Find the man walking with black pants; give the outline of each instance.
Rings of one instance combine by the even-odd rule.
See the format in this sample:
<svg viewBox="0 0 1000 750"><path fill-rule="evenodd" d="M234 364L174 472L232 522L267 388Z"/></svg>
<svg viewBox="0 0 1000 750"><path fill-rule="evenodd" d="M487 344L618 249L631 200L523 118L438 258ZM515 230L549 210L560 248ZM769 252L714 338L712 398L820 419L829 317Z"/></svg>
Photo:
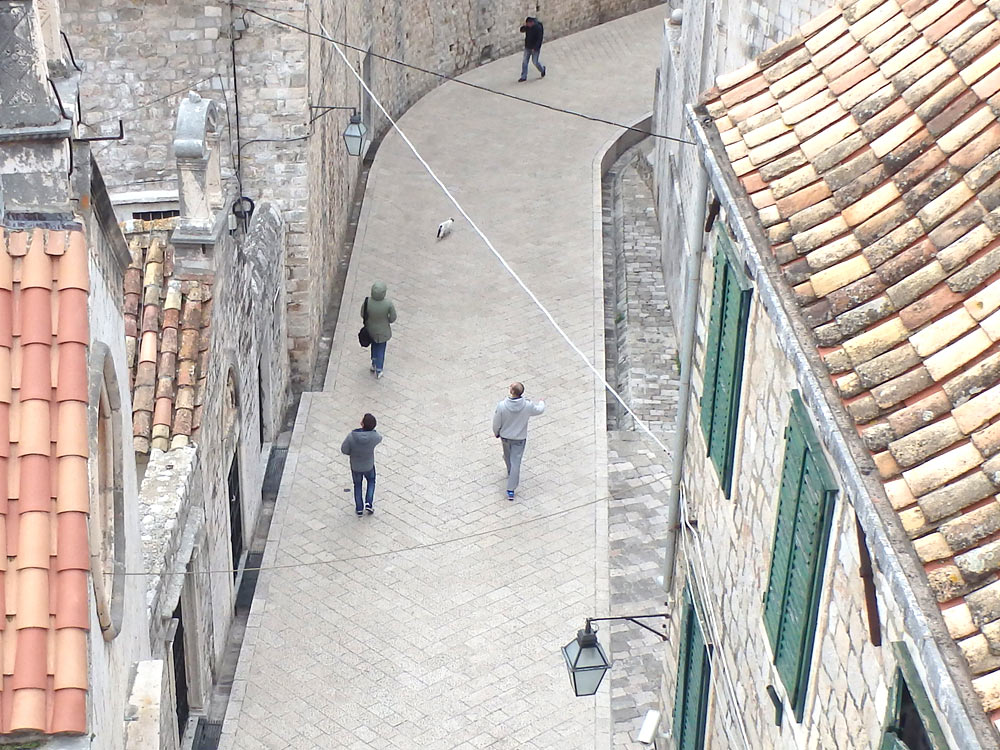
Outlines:
<svg viewBox="0 0 1000 750"><path fill-rule="evenodd" d="M507 499L513 501L515 497L515 491L519 483L520 466L525 446L529 418L543 413L545 409L545 402L541 399L536 403L523 397L524 385L518 381L509 385L509 397L498 403L495 411L492 424L494 435L502 441L504 459L507 470Z"/></svg>
<svg viewBox="0 0 1000 750"><path fill-rule="evenodd" d="M533 17L527 17L524 24L520 28L520 32L525 34L524 54L522 63L521 76L518 80L522 82L527 81L529 58L538 70L543 79L546 74L546 67L540 64L539 56L543 38L543 24Z"/></svg>

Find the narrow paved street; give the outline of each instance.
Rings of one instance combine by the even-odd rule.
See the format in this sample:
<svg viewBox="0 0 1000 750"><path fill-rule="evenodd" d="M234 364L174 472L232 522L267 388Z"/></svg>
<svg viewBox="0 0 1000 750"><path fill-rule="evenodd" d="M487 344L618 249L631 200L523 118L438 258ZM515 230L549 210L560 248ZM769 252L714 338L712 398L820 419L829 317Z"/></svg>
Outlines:
<svg viewBox="0 0 1000 750"><path fill-rule="evenodd" d="M443 242L433 238L438 222L456 214L396 134L388 135L371 170L325 388L302 398L263 565L276 567L261 574L227 716L221 750L369 748L534 748L548 750L610 746L608 687L595 699L573 698L559 651L589 616L607 613L608 600L607 438L602 388L464 222ZM600 181L595 182L594 158L620 130L448 83L421 100L401 120L401 126L506 258L603 372L604 361ZM621 122L633 122L651 109L665 6L544 45L548 77L515 84L521 56L492 63L466 75L467 80ZM490 414L511 380L524 380L528 397L544 397L549 410L531 424L518 499L505 500L501 448L490 432ZM376 415L384 442L377 451L378 485L374 517L355 518L346 459L339 444L367 410ZM400 315L387 349L385 378L375 381L356 339L361 303L374 279L385 280Z"/></svg>

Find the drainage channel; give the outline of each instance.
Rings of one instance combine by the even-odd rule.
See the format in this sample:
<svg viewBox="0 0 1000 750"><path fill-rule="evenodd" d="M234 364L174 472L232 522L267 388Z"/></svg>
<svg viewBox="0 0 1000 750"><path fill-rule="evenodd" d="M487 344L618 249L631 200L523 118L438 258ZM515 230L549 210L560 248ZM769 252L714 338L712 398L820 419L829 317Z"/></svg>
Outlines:
<svg viewBox="0 0 1000 750"><path fill-rule="evenodd" d="M263 479L261 511L237 591L234 615L218 680L214 687L206 716L200 718L191 750L219 750L223 723L230 696L250 610L259 578L264 552L287 457L288 448L301 397L301 393L295 393L287 410L282 431L272 447ZM357 230L370 167L378 146L374 143L366 156L355 190L343 251L339 260L328 305L324 313L316 361L307 386L310 391L322 391L332 349L332 344Z"/></svg>

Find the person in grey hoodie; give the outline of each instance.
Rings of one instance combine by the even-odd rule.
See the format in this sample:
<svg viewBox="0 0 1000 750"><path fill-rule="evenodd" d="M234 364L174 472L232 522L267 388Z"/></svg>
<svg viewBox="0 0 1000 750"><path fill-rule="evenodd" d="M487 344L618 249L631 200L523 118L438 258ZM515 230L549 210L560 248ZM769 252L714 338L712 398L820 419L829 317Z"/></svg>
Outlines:
<svg viewBox="0 0 1000 750"><path fill-rule="evenodd" d="M376 476L374 454L375 447L382 441L382 437L375 429L377 422L373 414L367 413L362 417L361 428L351 431L343 442L341 448L342 453L349 456L354 488L354 496L356 507L356 515L360 517L365 510L370 514L374 513L373 504ZM362 499L362 485L363 479L367 484L363 503Z"/></svg>
<svg viewBox="0 0 1000 750"><path fill-rule="evenodd" d="M509 385L509 396L497 404L492 423L494 435L502 441L504 459L507 470L507 499L513 501L519 481L520 466L526 442L528 422L530 417L542 414L545 409L545 402L540 399L537 403L523 397L524 387L522 383L516 382Z"/></svg>
<svg viewBox="0 0 1000 750"><path fill-rule="evenodd" d="M392 335L391 324L396 321L397 316L393 301L386 297L387 288L385 282L377 281L371 287L370 295L362 306L362 318L366 329L371 339L371 371L375 373L376 377L381 378L383 372L386 344Z"/></svg>

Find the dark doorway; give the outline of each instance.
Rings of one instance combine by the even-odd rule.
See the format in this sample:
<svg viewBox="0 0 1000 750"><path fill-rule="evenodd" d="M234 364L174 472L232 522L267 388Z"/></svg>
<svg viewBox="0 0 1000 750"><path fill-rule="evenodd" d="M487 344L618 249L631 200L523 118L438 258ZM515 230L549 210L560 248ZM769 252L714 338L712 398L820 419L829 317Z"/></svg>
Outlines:
<svg viewBox="0 0 1000 750"><path fill-rule="evenodd" d="M188 720L190 711L185 658L183 618L181 606L179 602L173 614L176 627L172 643L171 651L174 674L175 706L178 725L178 736L182 739Z"/></svg>
<svg viewBox="0 0 1000 750"><path fill-rule="evenodd" d="M228 476L228 488L229 510L231 529L231 541L234 579L236 578L244 548L242 521L242 508L240 486L240 477L238 453L234 453Z"/></svg>

